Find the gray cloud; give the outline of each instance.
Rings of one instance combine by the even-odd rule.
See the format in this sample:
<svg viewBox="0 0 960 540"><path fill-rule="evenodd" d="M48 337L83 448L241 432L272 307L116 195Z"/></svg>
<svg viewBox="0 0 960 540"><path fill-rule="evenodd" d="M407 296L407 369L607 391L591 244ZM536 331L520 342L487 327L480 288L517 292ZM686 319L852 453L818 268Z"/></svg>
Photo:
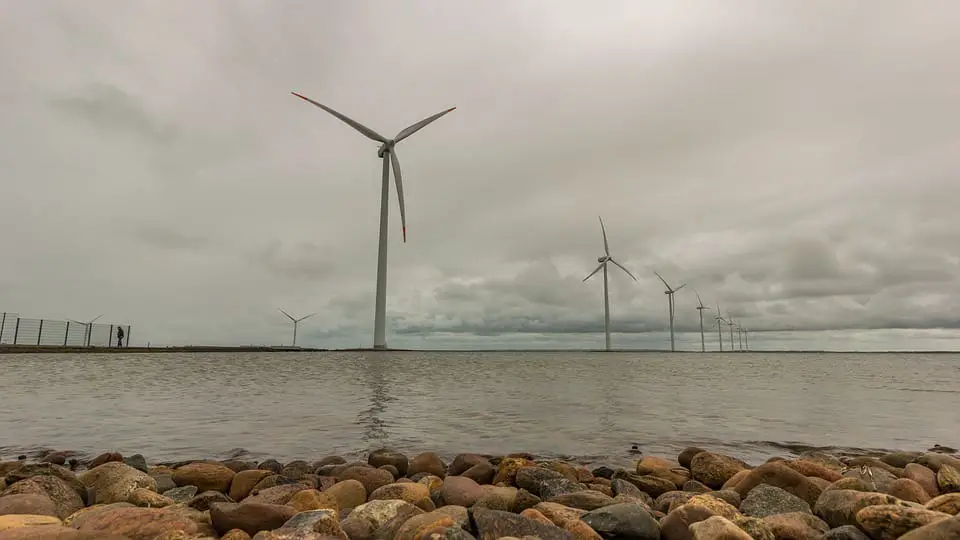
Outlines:
<svg viewBox="0 0 960 540"><path fill-rule="evenodd" d="M301 328L302 343L333 346L368 346L372 330L380 169L373 144L335 119L289 95L300 91L388 134L449 105L459 109L400 144L410 241L402 245L394 191L391 195L388 296L390 342L399 346L594 346L603 321L599 281L581 282L602 252L596 215L605 216L613 254L641 279L611 275L612 312L619 341L663 347L667 302L653 270L689 287L678 294L678 326L683 333L700 331L693 291L753 329L794 348L829 341L872 344L949 343L942 333L956 331L960 300L960 225L952 202L960 197L955 52L960 46L960 7L946 0L913 5L884 1L850 7L824 2L765 4L740 0L714 7L684 1L658 5L618 1L601 9L569 1L413 2L395 5L236 2L201 5L176 1L146 6L111 0L81 8L67 1L6 5L1 23L0 158L6 178L0 236L7 249L0 277L8 309L28 316L75 317L105 312L118 322L133 322L137 339L159 343L201 342L266 343L287 339L275 307L320 314Z"/></svg>

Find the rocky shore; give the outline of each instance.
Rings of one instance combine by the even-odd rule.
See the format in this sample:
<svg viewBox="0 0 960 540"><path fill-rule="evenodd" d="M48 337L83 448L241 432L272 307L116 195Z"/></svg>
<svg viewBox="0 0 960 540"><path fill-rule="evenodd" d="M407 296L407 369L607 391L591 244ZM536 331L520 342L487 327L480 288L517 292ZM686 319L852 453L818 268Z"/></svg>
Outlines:
<svg viewBox="0 0 960 540"><path fill-rule="evenodd" d="M143 456L106 453L83 462L67 452L51 452L39 458L0 462L0 540L181 540L185 539L264 540L514 539L759 540L935 540L960 539L960 454L938 446L926 452L895 452L879 456L837 456L815 451L753 465L727 455L692 447L671 458L640 456L631 468L584 466L520 453L503 456L460 454L447 464L432 451L410 456L390 449L373 450L365 460L350 462L339 456L289 462L230 460L150 464Z"/></svg>

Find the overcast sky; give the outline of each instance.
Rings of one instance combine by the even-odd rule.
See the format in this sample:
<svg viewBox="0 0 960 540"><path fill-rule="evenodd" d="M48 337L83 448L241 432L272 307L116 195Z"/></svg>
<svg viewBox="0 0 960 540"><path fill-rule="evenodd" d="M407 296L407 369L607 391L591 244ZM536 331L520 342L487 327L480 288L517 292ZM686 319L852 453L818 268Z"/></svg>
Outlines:
<svg viewBox="0 0 960 540"><path fill-rule="evenodd" d="M688 287L677 294L677 323L683 347L700 346L695 292L754 331L752 342L776 348L816 348L827 341L848 348L960 348L960 229L960 31L960 3L953 1L606 1L526 0L340 1L0 1L0 242L0 309L27 317L74 318L133 324L133 343L289 343L289 323L277 310L319 314L301 325L300 345L371 346L372 338L380 183L376 144L289 92L300 92L389 135L448 106L459 108L400 144L409 242L402 244L395 192L391 186L388 297L388 344L409 347L601 347L602 279L581 283L603 251L597 215L604 217L613 256L640 278L637 284L614 268L610 285L615 345L666 347L667 301L653 270Z"/></svg>

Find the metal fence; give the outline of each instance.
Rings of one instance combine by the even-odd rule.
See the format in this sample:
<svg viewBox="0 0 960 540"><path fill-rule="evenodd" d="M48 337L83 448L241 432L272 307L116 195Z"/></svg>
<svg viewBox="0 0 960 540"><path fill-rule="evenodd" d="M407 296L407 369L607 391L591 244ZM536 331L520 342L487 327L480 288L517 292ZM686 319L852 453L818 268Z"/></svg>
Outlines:
<svg viewBox="0 0 960 540"><path fill-rule="evenodd" d="M0 345L62 346L67 347L119 347L118 338L118 327L123 329L122 347L128 347L132 326L100 323L88 323L47 319L24 318L15 313L3 312L0 319Z"/></svg>

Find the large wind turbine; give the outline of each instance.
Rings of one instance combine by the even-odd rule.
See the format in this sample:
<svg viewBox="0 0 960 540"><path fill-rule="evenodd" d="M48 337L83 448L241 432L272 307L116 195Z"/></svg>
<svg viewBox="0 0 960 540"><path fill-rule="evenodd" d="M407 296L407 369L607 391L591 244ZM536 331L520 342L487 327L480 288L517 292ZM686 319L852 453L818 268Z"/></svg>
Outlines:
<svg viewBox="0 0 960 540"><path fill-rule="evenodd" d="M726 322L721 315L720 307L718 302L717 307L717 314L715 317L715 319L718 329L720 352L723 352L722 343L722 325Z"/></svg>
<svg viewBox="0 0 960 540"><path fill-rule="evenodd" d="M695 292L699 304L697 308L696 308L699 314L700 321L701 337L702 352L705 352L705 338L703 322L703 310L707 310L711 309L703 304L699 294Z"/></svg>
<svg viewBox="0 0 960 540"><path fill-rule="evenodd" d="M674 294L685 286L683 283L674 290L659 273L654 272L667 288L667 290L663 293L668 296L669 312L669 321L671 345L671 351L675 351L674 326L674 314L675 310L674 299Z"/></svg>
<svg viewBox="0 0 960 540"><path fill-rule="evenodd" d="M389 181L390 169L392 165L397 190L402 228L403 241L406 242L405 210L400 165L396 154L395 145L403 140L456 108L452 107L402 129L392 140L387 138L369 128L324 105L295 92L290 93L326 111L370 139L380 143L377 154L382 160L382 178L376 298L375 304L374 349L386 349L385 315L386 305L387 251Z"/></svg>
<svg viewBox="0 0 960 540"><path fill-rule="evenodd" d="M602 269L603 273L604 314L605 318L605 344L607 352L611 350L610 321L608 286L608 278L607 263L609 262L615 265L636 281L638 279L623 266L612 258L610 252L604 225L601 218L599 218L603 237L605 255L597 258L599 263L595 270L582 280L585 282Z"/></svg>
<svg viewBox="0 0 960 540"><path fill-rule="evenodd" d="M85 347L89 347L91 342L92 331L92 327L95 322L105 315L102 314L86 322L77 321L72 319L67 319L71 322L85 326L84 345Z"/></svg>
<svg viewBox="0 0 960 540"><path fill-rule="evenodd" d="M727 326L729 327L730 337L730 343L731 343L730 347L731 351L736 351L735 344L733 337L733 328L736 324L734 320L728 314L728 318L726 321Z"/></svg>
<svg viewBox="0 0 960 540"><path fill-rule="evenodd" d="M304 320L315 315L317 313L311 313L307 315L297 318L294 317L282 309L278 308L281 313L282 313L293 322L293 335L292 346L296 348L297 331L299 322Z"/></svg>

